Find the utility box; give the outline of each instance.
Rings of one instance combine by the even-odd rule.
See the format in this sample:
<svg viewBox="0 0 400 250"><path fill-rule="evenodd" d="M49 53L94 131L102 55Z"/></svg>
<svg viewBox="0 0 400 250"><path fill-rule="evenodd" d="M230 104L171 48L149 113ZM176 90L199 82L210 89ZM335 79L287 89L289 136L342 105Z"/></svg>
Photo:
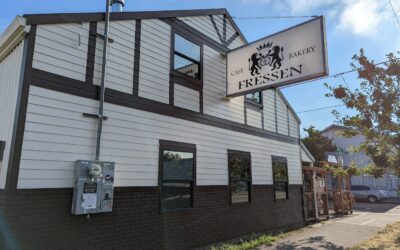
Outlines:
<svg viewBox="0 0 400 250"><path fill-rule="evenodd" d="M115 163L111 162L89 161L78 160L76 163L74 187L72 210L72 214L78 215L107 212L111 212L113 204L113 193L114 173Z"/></svg>

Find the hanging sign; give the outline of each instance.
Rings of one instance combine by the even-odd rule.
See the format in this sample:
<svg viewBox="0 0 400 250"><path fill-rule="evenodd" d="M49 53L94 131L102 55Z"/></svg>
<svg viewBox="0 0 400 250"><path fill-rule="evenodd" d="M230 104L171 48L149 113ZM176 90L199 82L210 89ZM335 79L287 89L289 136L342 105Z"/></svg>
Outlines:
<svg viewBox="0 0 400 250"><path fill-rule="evenodd" d="M266 37L228 52L227 55L227 96L230 97L242 95L263 90L292 84L328 75L327 55L326 51L325 26L324 17L319 17Z"/></svg>

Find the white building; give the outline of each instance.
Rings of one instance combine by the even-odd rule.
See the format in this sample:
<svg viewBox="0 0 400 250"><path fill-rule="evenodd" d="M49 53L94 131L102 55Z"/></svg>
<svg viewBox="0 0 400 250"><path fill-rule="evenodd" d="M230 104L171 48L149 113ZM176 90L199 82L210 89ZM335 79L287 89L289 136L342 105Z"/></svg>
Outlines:
<svg viewBox="0 0 400 250"><path fill-rule="evenodd" d="M361 152L357 152L355 153L350 150L352 146L356 147L362 143L363 143L365 139L362 135L357 135L350 138L346 138L338 134L346 128L341 126L336 125L332 125L322 130L322 134L333 141L336 146L343 151L343 165L348 168L353 163L359 167L367 167L371 160L365 153ZM389 193L392 195L397 196L397 190L399 177L391 174L387 174L382 178L374 178L368 175L364 174L360 176L353 176L351 180L352 185L365 185L378 188L387 190L392 192Z"/></svg>
<svg viewBox="0 0 400 250"><path fill-rule="evenodd" d="M2 249L18 246L24 249L55 249L61 246L72 249L176 249L197 247L255 232L285 230L303 225L301 151L299 133L299 119L279 89L264 90L259 96L248 99L243 96L226 99L226 52L248 43L225 9L111 13L110 39L106 80L104 124L100 160L115 162L114 207L111 213L95 215L89 222L84 217L71 215L70 211L73 192L75 161L94 159L96 144L98 98L102 61L104 13L46 14L18 16L0 38L0 139L5 145L0 176L0 200L1 216L10 235L3 243ZM170 168L164 157L169 154L179 155L185 178L173 181L165 176L165 168ZM232 164L239 161L242 167L239 174L232 170ZM279 179L274 173L279 170Z"/></svg>

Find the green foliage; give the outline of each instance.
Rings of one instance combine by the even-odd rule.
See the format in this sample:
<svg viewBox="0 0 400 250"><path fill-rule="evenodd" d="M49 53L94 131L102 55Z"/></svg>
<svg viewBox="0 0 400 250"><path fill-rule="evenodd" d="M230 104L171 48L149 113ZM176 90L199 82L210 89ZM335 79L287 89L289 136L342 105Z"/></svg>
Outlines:
<svg viewBox="0 0 400 250"><path fill-rule="evenodd" d="M163 159L164 161L168 161L181 160L181 158L180 154L176 153L168 152L170 151L165 151L163 155Z"/></svg>
<svg viewBox="0 0 400 250"><path fill-rule="evenodd" d="M328 164L322 165L324 166L322 167L326 169L330 172L331 172L334 177L356 176L358 176L364 173L369 173L365 171L365 168L360 168L356 166L353 164L349 167L346 169L339 167L332 166Z"/></svg>
<svg viewBox="0 0 400 250"><path fill-rule="evenodd" d="M399 173L400 163L400 60L392 54L387 55L387 62L382 64L377 65L366 57L363 50L360 50L360 54L353 57L354 63L350 64L357 73L360 81L359 88L352 90L343 86L335 87L324 84L331 91L326 96L335 98L341 101L349 109L356 111L356 115L342 115L334 109L333 113L336 117L338 122L343 125L348 129L343 132L343 136L350 137L361 133L365 138L365 142L358 147L358 150L366 153L373 160L373 168L369 168L372 175L377 176L387 170L393 170Z"/></svg>
<svg viewBox="0 0 400 250"><path fill-rule="evenodd" d="M280 238L280 236L264 235L259 236L255 235L251 235L240 239L239 243L233 244L235 243L230 243L224 244L220 246L215 246L210 249L214 250L250 250L262 245L271 245L272 243Z"/></svg>
<svg viewBox="0 0 400 250"><path fill-rule="evenodd" d="M337 150L336 146L332 143L332 140L322 135L321 131L318 130L313 126L308 127L310 128L304 129L308 134L309 135L301 140L313 156L314 157L317 164L320 162L325 160L325 154L328 152L336 151Z"/></svg>

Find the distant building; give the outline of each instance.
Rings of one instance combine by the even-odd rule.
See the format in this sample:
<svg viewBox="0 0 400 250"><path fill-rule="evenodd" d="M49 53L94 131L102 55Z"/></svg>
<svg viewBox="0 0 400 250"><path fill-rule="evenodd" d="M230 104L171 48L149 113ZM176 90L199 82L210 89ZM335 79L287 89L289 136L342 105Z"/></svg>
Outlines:
<svg viewBox="0 0 400 250"><path fill-rule="evenodd" d="M346 138L337 133L346 129L346 128L342 126L335 125L331 125L322 131L322 134L332 140L338 149L342 151L343 165L345 168L350 166L353 162L357 167L366 167L372 161L366 154L361 152L357 153L351 152L350 151L351 146L357 146L364 142L365 138L361 134L350 138ZM367 185L373 187L390 191L393 191L394 196L398 187L398 177L392 174L387 174L381 178L375 178L365 174L359 176L355 176L351 178L352 185ZM339 160L340 156L337 152L331 152L330 155L334 154Z"/></svg>

